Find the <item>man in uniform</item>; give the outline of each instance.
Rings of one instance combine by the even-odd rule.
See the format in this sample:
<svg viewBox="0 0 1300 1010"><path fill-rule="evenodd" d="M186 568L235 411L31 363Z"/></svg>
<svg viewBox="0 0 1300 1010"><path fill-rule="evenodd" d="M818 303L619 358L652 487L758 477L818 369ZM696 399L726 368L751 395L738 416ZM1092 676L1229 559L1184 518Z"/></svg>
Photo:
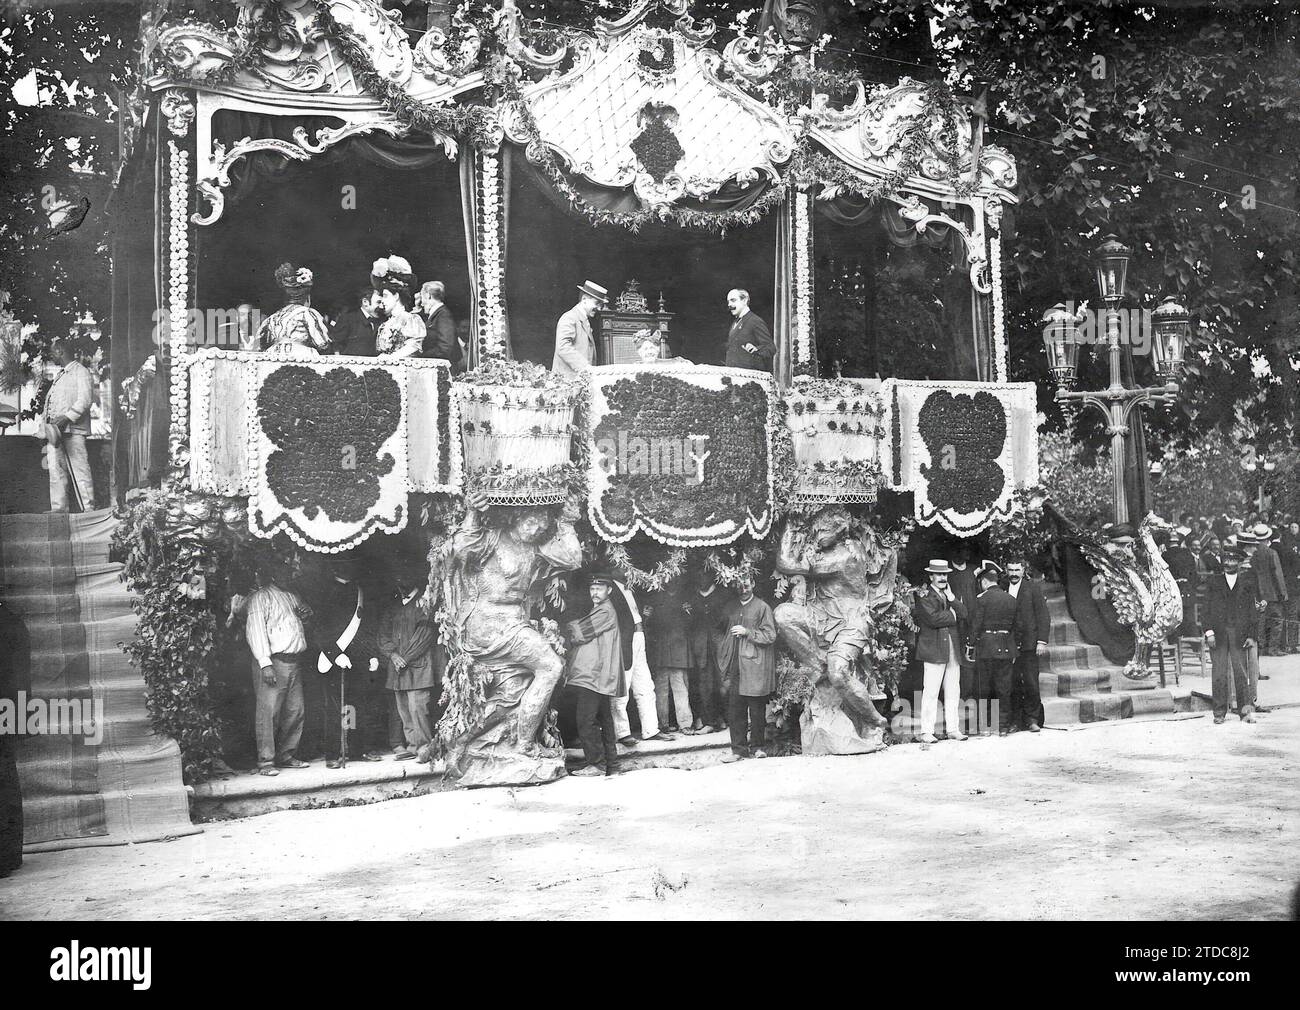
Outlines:
<svg viewBox="0 0 1300 1010"><path fill-rule="evenodd" d="M980 591L976 598L970 623L969 646L976 664L976 697L978 706L982 686L991 685L997 704L997 732L1000 737L1008 736L1012 713L1011 695L1012 687L1012 670L1016 652L1014 633L1018 608L1016 599L997 585L1002 569L991 561L986 561L977 572L977 581ZM991 733L993 728L991 724L982 731Z"/></svg>

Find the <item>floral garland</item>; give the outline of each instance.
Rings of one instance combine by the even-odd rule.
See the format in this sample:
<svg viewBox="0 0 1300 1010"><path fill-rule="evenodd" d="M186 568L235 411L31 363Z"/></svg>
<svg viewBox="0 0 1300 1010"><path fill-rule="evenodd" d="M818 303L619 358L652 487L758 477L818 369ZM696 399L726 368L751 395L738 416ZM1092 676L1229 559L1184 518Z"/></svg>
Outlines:
<svg viewBox="0 0 1300 1010"><path fill-rule="evenodd" d="M537 469L517 468L508 463L499 462L489 466L467 468L465 476L466 492L472 494L487 494L495 504L558 504L568 499L570 488L581 477L574 463L565 463Z"/></svg>
<svg viewBox="0 0 1300 1010"><path fill-rule="evenodd" d="M184 466L179 453L184 449L188 432L188 320L190 269L189 264L189 152L168 140L170 181L168 200L169 231L168 262L169 277L168 298L170 337L170 397L171 417L169 445L173 466Z"/></svg>
<svg viewBox="0 0 1300 1010"><path fill-rule="evenodd" d="M318 21L325 34L337 43L354 75L366 91L381 98L386 108L411 130L427 133L444 133L468 138L478 147L495 144L499 128L492 110L483 106L466 106L452 105L432 107L415 100L401 87L377 71L366 49L352 34L341 27L334 19L327 3L318 1Z"/></svg>
<svg viewBox="0 0 1300 1010"><path fill-rule="evenodd" d="M688 557L688 550L679 547L672 548L664 558L659 561L648 571L638 568L633 562L625 545L621 544L609 544L605 551L609 564L618 569L624 574L630 588L652 592L662 591L682 574Z"/></svg>
<svg viewBox="0 0 1300 1010"><path fill-rule="evenodd" d="M502 277L504 270L502 239L502 192L499 155L494 151L481 150L477 154L477 193L479 232L477 240L479 290L477 294L479 331L478 336L480 361L505 357L505 315Z"/></svg>
<svg viewBox="0 0 1300 1010"><path fill-rule="evenodd" d="M794 212L793 230L794 262L794 351L793 372L797 375L810 374L816 370L812 347L812 320L813 286L810 256L813 241L810 214L811 197L797 191L793 194Z"/></svg>
<svg viewBox="0 0 1300 1010"><path fill-rule="evenodd" d="M992 289L992 301L995 377L998 382L1008 382L1008 350L1005 329L1005 313L1002 268L1002 254L1000 233L995 231L990 240L990 278Z"/></svg>
<svg viewBox="0 0 1300 1010"><path fill-rule="evenodd" d="M53 385L53 379L47 378L42 378L30 405L18 414L18 421L28 421L36 419L42 416L48 394Z"/></svg>
<svg viewBox="0 0 1300 1010"><path fill-rule="evenodd" d="M740 552L739 558L730 564L724 562L718 552L710 551L705 558L705 567L714 573L719 583L727 587L734 587L738 585L742 577L756 578L758 569L768 554L766 550L761 544L754 544Z"/></svg>
<svg viewBox="0 0 1300 1010"><path fill-rule="evenodd" d="M157 365L157 358L155 354L151 354L134 374L123 382L118 402L123 419L133 420L138 409L140 397L156 373Z"/></svg>

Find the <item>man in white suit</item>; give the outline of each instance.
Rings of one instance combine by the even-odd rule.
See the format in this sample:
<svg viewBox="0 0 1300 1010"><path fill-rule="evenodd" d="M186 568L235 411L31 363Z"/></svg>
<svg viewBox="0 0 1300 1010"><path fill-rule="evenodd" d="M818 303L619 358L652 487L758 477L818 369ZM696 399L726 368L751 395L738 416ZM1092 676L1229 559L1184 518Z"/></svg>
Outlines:
<svg viewBox="0 0 1300 1010"><path fill-rule="evenodd" d="M578 303L559 317L556 328L556 342L552 370L558 374L571 374L588 369L593 365L595 346L591 326L591 317L599 310L608 305L608 293L606 289L588 280L578 287L581 295Z"/></svg>

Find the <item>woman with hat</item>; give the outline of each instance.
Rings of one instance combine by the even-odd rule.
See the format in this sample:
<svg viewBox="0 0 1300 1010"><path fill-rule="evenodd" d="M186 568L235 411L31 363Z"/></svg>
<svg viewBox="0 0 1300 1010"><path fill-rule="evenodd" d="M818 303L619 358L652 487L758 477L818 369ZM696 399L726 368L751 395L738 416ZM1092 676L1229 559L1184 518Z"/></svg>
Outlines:
<svg viewBox="0 0 1300 1010"><path fill-rule="evenodd" d="M960 657L962 653L960 626L968 619L965 605L954 593L947 581L953 570L948 560L935 559L930 561L925 571L929 577L929 586L914 598L913 617L919 629L916 653L924 668L923 691L920 718L920 741L926 743L937 742L933 732L937 715L938 696L941 686L944 694L944 711L946 732L949 739L960 741L967 739L960 727Z"/></svg>
<svg viewBox="0 0 1300 1010"><path fill-rule="evenodd" d="M638 330L632 335L639 361L643 364L675 365L692 364L689 360L682 357L661 357L661 337L658 331L646 327Z"/></svg>
<svg viewBox="0 0 1300 1010"><path fill-rule="evenodd" d="M323 316L311 306L311 293L314 280L312 270L285 262L275 270L275 279L285 294L286 304L263 321L258 331L258 343L272 356L291 359L315 357L330 345L328 327Z"/></svg>
<svg viewBox="0 0 1300 1010"><path fill-rule="evenodd" d="M427 331L424 321L413 310L416 281L408 260L398 256L390 256L374 261L371 273L371 283L377 294L377 315L381 320L376 339L376 349L380 356L399 358L415 356L420 353Z"/></svg>

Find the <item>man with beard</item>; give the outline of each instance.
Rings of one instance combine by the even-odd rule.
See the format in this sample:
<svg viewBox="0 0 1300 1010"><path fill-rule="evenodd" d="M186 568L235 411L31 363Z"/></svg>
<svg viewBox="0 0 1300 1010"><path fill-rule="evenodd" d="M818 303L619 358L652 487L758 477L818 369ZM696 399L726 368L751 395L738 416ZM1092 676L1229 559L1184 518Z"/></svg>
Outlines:
<svg viewBox="0 0 1300 1010"><path fill-rule="evenodd" d="M916 654L924 669L919 740L924 743L938 742L933 732L937 718L938 695L943 691L946 734L949 740L963 741L967 739L960 727L960 657L964 651L960 638L960 627L968 617L963 601L955 595L948 582L953 567L946 559L932 559L925 570L929 578L929 587L915 596L912 617L919 630L916 646Z"/></svg>
<svg viewBox="0 0 1300 1010"><path fill-rule="evenodd" d="M732 289L727 296L727 304L733 320L728 333L725 362L726 367L736 367L771 372L775 349L770 330L765 322L749 309L750 294L743 289Z"/></svg>
<svg viewBox="0 0 1300 1010"><path fill-rule="evenodd" d="M1046 655L1050 632L1050 617L1043 589L1038 582L1026 577L1026 566L1022 560L1007 563L1008 593L1017 603L1015 634L1017 652L1013 666L1012 691L1011 731L1018 727L1033 733L1040 733L1045 713L1039 690L1039 658ZM1113 537L1119 526L1110 531Z"/></svg>

